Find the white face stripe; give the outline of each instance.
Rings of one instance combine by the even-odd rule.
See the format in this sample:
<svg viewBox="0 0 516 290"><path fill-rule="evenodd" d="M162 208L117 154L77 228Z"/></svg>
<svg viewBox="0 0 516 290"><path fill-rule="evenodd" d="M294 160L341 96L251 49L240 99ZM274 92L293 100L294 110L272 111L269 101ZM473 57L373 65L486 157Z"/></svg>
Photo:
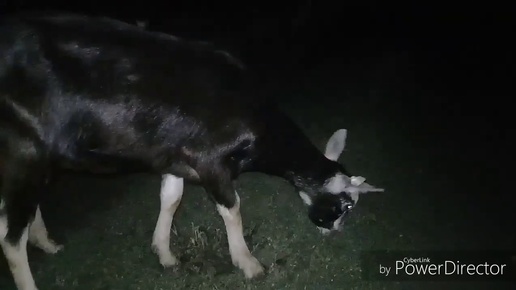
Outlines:
<svg viewBox="0 0 516 290"><path fill-rule="evenodd" d="M330 178L324 186L327 191L333 194L338 194L342 192L343 192L347 185L345 179L344 175L340 173L337 173L334 177Z"/></svg>

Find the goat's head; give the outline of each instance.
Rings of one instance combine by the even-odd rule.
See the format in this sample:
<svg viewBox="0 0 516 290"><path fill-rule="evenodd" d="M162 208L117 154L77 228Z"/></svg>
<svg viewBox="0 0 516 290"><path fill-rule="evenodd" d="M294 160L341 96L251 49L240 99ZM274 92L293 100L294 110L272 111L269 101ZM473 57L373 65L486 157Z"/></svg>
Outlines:
<svg viewBox="0 0 516 290"><path fill-rule="evenodd" d="M343 170L337 169L333 175L325 179L322 186L310 192L304 191L298 193L308 207L308 214L311 221L317 226L321 233L328 234L334 231L340 231L343 227L345 218L349 212L353 209L357 202L360 194L370 192L383 192L384 189L375 187L365 182L365 178L358 176L347 176ZM334 133L327 143L324 156L331 161L336 163L346 144L347 130L341 129ZM335 166L335 168L342 168L342 166Z"/></svg>

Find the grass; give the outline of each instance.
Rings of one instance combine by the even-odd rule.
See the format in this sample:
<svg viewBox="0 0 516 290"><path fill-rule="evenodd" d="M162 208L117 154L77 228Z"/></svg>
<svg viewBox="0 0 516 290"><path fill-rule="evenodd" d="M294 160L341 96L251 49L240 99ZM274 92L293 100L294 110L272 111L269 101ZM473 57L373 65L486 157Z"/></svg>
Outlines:
<svg viewBox="0 0 516 290"><path fill-rule="evenodd" d="M363 196L342 234L323 238L308 220L302 201L284 180L255 173L244 174L238 181L238 191L241 197L246 239L253 253L267 267L267 274L258 280L246 281L242 273L233 267L230 260L223 222L204 192L199 187L186 185L184 198L175 216L171 249L181 259L181 266L164 270L151 250L150 244L159 208L159 178L145 175L132 175L112 179L81 175L66 175L61 177L54 192L43 204L43 214L52 237L65 245L64 251L54 256L49 256L31 247L29 253L32 269L40 289L116 290L199 289L508 289L515 285L472 282L390 282L366 281L362 277L360 254L368 250L433 250L514 249L512 198L483 181L498 177L497 164L484 153L490 142L470 143L470 138L481 140L488 137L489 130L477 130L472 137L466 127L456 131L442 124L465 121L452 114L436 119L431 104L413 102L409 92L383 87L373 92L367 89L353 89L353 94L328 71L323 71L320 78L308 75L310 83L301 81L295 89L285 96L285 107L321 149L335 129L349 128L348 146L341 159L354 172L367 177L372 184L386 188L386 192ZM0 290L14 289L6 263L0 264ZM279 95L282 88L275 88Z"/></svg>

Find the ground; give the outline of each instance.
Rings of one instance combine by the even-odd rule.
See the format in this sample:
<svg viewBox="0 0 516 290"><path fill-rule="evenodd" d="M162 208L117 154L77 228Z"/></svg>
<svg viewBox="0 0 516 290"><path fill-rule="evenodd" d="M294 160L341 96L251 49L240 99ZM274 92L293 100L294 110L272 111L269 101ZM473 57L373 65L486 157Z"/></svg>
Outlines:
<svg viewBox="0 0 516 290"><path fill-rule="evenodd" d="M372 250L441 250L514 249L514 212L509 194L501 193L498 152L492 143L502 136L488 121L469 116L455 107L439 110L443 106L437 92L416 85L410 73L392 72L394 67L387 58L376 70L369 67L367 77L356 79L340 69L334 61L327 61L298 76L271 85L270 92L282 96L281 104L321 150L334 130L348 128L348 146L340 159L354 174L366 176L371 184L385 188L387 192L364 195L349 218L344 232L330 237L322 237L310 222L300 198L284 180L254 173L243 175L238 182L247 241L253 253L268 268L265 277L252 281L245 281L243 274L231 265L222 219L199 187L188 185L173 225L172 250L183 261L178 268L163 270L150 247L152 234L159 210L159 177L143 175L135 175L113 178L69 174L61 176L53 193L45 199L42 210L52 237L65 245L65 250L52 257L30 247L29 256L36 281L41 289L114 290L199 289L510 289L513 285L506 283L493 284L476 282L391 282L369 281L362 278L361 252ZM14 289L6 263L0 260L0 290Z"/></svg>

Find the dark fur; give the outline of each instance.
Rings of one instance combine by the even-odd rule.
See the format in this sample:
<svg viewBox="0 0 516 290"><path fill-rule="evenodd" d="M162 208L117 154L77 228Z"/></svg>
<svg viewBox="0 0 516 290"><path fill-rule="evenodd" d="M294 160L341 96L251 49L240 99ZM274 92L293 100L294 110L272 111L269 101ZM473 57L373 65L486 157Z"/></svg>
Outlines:
<svg viewBox="0 0 516 290"><path fill-rule="evenodd" d="M16 16L3 21L0 27L0 138L1 199L5 202L4 214L8 216L8 240L15 244L34 214L40 195L53 170L63 167L96 172L100 171L149 172L157 174L169 173L202 185L215 202L229 208L235 204L233 181L242 172L257 171L286 178L299 189L312 193L320 191L325 180L339 172L345 172L341 165L326 158L288 117L255 92L244 67L238 60L208 44L186 41L163 34L142 30L135 26L112 20L71 15Z"/></svg>

